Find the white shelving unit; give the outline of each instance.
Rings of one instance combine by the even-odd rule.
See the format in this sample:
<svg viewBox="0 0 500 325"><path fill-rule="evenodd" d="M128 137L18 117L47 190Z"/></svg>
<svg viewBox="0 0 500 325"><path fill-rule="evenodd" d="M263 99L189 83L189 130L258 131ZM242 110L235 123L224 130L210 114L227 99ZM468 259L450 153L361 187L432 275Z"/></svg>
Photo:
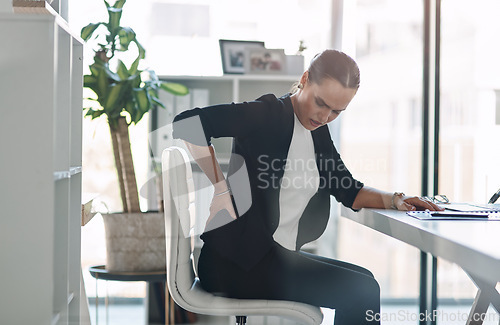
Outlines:
<svg viewBox="0 0 500 325"><path fill-rule="evenodd" d="M36 8L0 12L0 27L4 32L0 54L0 99L2 104L0 122L0 183L2 188L0 198L2 209L0 221L0 323L7 324L80 324L80 278L81 202L82 102L83 48L82 41L70 31L65 20L46 3Z"/></svg>
<svg viewBox="0 0 500 325"><path fill-rule="evenodd" d="M209 104L215 104L252 100L266 93L275 93L278 97L290 91L291 86L300 79L299 75L295 76L291 75L236 75L212 76L159 76L162 80L181 83L192 89L208 89L210 94Z"/></svg>

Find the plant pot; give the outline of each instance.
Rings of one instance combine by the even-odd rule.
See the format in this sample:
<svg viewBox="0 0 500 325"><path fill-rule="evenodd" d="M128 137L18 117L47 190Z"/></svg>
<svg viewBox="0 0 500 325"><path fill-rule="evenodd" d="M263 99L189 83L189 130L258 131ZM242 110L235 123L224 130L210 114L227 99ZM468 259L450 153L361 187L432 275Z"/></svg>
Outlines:
<svg viewBox="0 0 500 325"><path fill-rule="evenodd" d="M111 272L166 271L165 223L163 212L149 212L147 213L125 213L103 214L106 240L106 269Z"/></svg>

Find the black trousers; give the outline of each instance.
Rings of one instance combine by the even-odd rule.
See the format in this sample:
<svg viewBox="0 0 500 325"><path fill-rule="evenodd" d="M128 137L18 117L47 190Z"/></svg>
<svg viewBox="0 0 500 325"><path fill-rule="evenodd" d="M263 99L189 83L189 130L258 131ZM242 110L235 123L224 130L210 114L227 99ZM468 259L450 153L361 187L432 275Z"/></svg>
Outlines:
<svg viewBox="0 0 500 325"><path fill-rule="evenodd" d="M198 263L198 274L202 286L205 290L233 298L248 299L262 299L295 301L328 308L335 309L335 325L380 324L371 316L380 313L380 287L371 272L359 266L303 252L290 251L276 243L263 259L253 268L249 271L245 271L234 263L222 257L205 242Z"/></svg>

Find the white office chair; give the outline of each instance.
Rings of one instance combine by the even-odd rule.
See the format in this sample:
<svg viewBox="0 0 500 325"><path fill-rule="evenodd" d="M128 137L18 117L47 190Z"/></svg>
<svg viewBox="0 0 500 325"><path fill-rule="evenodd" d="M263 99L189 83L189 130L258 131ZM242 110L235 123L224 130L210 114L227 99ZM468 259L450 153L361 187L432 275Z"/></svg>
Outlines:
<svg viewBox="0 0 500 325"><path fill-rule="evenodd" d="M200 314L222 316L236 316L236 324L245 324L247 315L273 315L292 319L302 324L316 325L322 323L323 315L320 308L302 303L287 301L247 299L236 299L217 296L203 290L196 275L193 258L194 238L194 215L191 211L194 207L194 186L191 167L187 154L181 147L171 147L164 150L162 156L163 192L165 212L167 276L167 285L173 300L180 306L189 311Z"/></svg>

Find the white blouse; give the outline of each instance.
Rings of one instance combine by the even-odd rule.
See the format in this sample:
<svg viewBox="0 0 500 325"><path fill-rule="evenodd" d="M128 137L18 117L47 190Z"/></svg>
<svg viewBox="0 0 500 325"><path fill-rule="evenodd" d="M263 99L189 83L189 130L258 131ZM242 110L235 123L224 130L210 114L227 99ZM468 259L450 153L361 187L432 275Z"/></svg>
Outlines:
<svg viewBox="0 0 500 325"><path fill-rule="evenodd" d="M280 195L279 199L280 215L279 224L277 229L273 235L274 240L282 246L290 250L296 250L296 244L298 232L299 221L301 216L310 200L318 190L320 181L319 174L316 163L313 139L310 131L303 126L294 113L294 128L283 177L281 183Z"/></svg>

